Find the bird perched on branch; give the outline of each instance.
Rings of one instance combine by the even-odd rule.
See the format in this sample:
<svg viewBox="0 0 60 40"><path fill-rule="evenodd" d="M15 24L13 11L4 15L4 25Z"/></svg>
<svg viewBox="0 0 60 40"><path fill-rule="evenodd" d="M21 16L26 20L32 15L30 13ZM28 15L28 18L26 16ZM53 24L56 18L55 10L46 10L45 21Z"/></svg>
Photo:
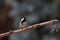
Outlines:
<svg viewBox="0 0 60 40"><path fill-rule="evenodd" d="M20 24L20 28L25 28L27 26L27 22L25 17L21 19Z"/></svg>

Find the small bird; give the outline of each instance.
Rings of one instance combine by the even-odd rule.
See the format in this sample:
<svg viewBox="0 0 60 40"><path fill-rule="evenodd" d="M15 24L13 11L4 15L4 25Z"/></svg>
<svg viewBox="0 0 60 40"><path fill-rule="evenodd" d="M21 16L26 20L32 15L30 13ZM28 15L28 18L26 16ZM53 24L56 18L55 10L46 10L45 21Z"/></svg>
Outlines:
<svg viewBox="0 0 60 40"><path fill-rule="evenodd" d="M21 19L20 24L20 28L25 28L27 26L27 22L25 17Z"/></svg>

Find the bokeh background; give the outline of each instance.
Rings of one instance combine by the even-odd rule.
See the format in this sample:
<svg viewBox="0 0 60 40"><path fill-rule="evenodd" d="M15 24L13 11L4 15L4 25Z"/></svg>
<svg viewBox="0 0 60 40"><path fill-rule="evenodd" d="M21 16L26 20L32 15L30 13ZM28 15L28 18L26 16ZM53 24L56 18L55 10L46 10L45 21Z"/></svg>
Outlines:
<svg viewBox="0 0 60 40"><path fill-rule="evenodd" d="M54 19L56 19L60 20L60 0L0 0L0 33L2 33L6 32L10 30L14 30L19 29L19 23L21 19L21 18L26 17L26 21L28 22L27 26L39 23ZM0 39L1 40L60 40L60 25L60 21L54 25L58 26L57 27L59 31L59 32L55 33L57 32L51 32L51 26L49 25L47 25L43 27L30 30L20 33L14 34L11 35Z"/></svg>

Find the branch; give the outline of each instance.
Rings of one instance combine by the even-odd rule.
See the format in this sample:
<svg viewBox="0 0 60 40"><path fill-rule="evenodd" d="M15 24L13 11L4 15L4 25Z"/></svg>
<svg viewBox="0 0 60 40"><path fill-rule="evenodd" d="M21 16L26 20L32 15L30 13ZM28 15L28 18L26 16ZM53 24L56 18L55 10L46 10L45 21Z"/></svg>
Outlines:
<svg viewBox="0 0 60 40"><path fill-rule="evenodd" d="M12 31L11 29L9 32L8 32L0 34L0 38L11 35L12 34L13 34L26 31L32 29L40 27L47 25L51 25L52 23L54 24L59 21L55 19L50 21L49 21L41 23L40 23L33 25L29 26L25 28Z"/></svg>

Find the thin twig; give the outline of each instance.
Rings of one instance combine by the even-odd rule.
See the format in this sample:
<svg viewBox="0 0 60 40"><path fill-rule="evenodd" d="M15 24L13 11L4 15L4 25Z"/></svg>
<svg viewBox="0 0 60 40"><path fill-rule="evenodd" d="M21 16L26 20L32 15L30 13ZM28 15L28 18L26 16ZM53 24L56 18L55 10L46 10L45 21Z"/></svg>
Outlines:
<svg viewBox="0 0 60 40"><path fill-rule="evenodd" d="M32 29L44 26L45 25L51 25L51 23L55 23L59 21L55 19L50 21L49 21L41 23L40 23L33 25L27 27L22 29L14 30L16 31L11 31L4 33L0 34L0 38L7 36L10 36L8 35L13 34L26 31Z"/></svg>

